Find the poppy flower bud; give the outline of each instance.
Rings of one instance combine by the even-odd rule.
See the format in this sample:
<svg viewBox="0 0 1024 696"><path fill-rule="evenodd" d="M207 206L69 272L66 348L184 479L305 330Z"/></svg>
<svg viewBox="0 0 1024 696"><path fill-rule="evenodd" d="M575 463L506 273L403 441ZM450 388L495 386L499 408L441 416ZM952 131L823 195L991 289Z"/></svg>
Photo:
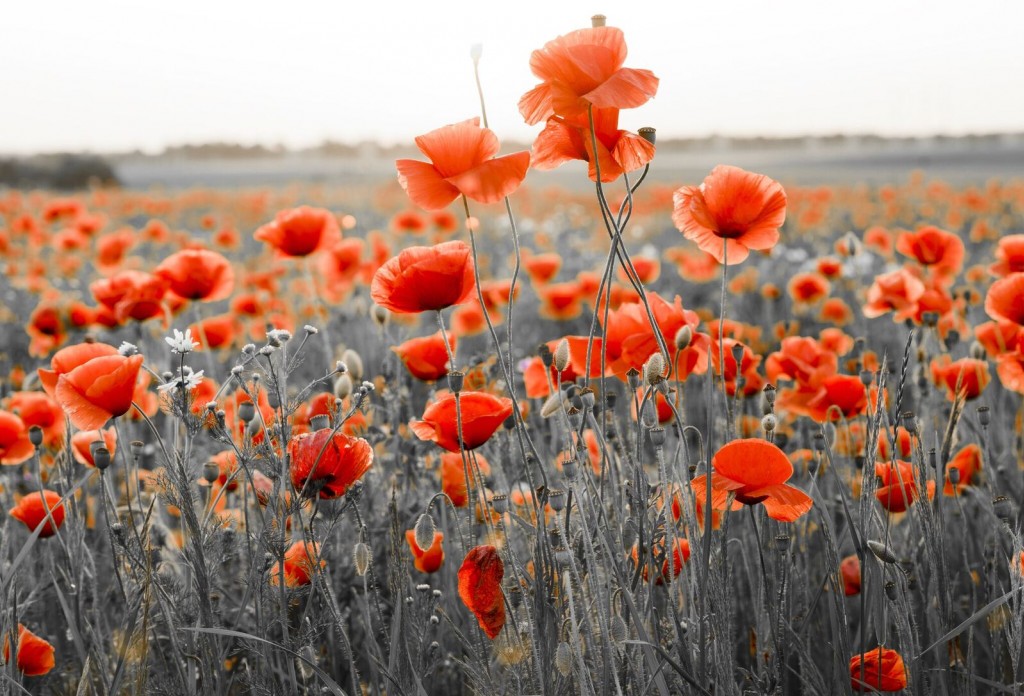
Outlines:
<svg viewBox="0 0 1024 696"><path fill-rule="evenodd" d="M897 563L897 559L889 547L883 543L873 540L868 540L867 545L869 549L878 559L885 563L893 564Z"/></svg>
<svg viewBox="0 0 1024 696"><path fill-rule="evenodd" d="M43 438L43 432L41 427L37 425L32 425L29 429L28 433L31 444L37 448L42 444Z"/></svg>
<svg viewBox="0 0 1024 696"><path fill-rule="evenodd" d="M767 414L762 418L761 423L762 429L766 432L773 432L777 425L777 417L773 414Z"/></svg>
<svg viewBox="0 0 1024 696"><path fill-rule="evenodd" d="M609 628L609 634L613 642L617 645L621 645L628 637L628 629L624 620L620 615L616 614L612 617Z"/></svg>
<svg viewBox="0 0 1024 696"><path fill-rule="evenodd" d="M501 515L505 514L508 510L508 496L503 494L493 495L491 499L492 506L497 513Z"/></svg>
<svg viewBox="0 0 1024 696"><path fill-rule="evenodd" d="M337 398L344 399L348 397L351 393L353 388L353 382L351 377L347 373L343 373L334 381L334 393Z"/></svg>
<svg viewBox="0 0 1024 696"><path fill-rule="evenodd" d="M562 408L562 402L559 394L555 393L548 398L541 407L540 414L543 418L550 418Z"/></svg>
<svg viewBox="0 0 1024 696"><path fill-rule="evenodd" d="M435 534L435 526L433 518L429 514L425 513L420 515L414 528L414 540L418 548L422 551L427 551L433 546Z"/></svg>
<svg viewBox="0 0 1024 696"><path fill-rule="evenodd" d="M652 127L641 127L638 131L638 135L645 140L653 145L655 144L656 140L656 129Z"/></svg>
<svg viewBox="0 0 1024 696"><path fill-rule="evenodd" d="M686 349L691 344L693 337L693 329L685 323L677 332L674 338L675 347L680 351Z"/></svg>
<svg viewBox="0 0 1024 696"><path fill-rule="evenodd" d="M562 511L565 507L567 497L565 490L555 489L548 492L548 503L552 509L558 512Z"/></svg>
<svg viewBox="0 0 1024 696"><path fill-rule="evenodd" d="M988 426L991 421L991 414L989 406L979 406L977 410L979 421L983 428Z"/></svg>
<svg viewBox="0 0 1024 696"><path fill-rule="evenodd" d="M640 387L640 372L632 367L626 372L627 382L631 391L634 392Z"/></svg>
<svg viewBox="0 0 1024 696"><path fill-rule="evenodd" d="M217 463L213 461L207 461L204 467L203 479L208 482L206 483L212 484L217 481L220 475L220 469Z"/></svg>
<svg viewBox="0 0 1024 696"><path fill-rule="evenodd" d="M255 415L255 404L251 401L245 401L238 405L238 417L242 422L247 424L252 421Z"/></svg>
<svg viewBox="0 0 1024 696"><path fill-rule="evenodd" d="M541 344L538 348L537 353L545 367L550 369L553 364L553 353L549 347L545 344Z"/></svg>
<svg viewBox="0 0 1024 696"><path fill-rule="evenodd" d="M650 356L644 367L644 377L646 382L651 386L655 386L664 380L665 362L664 356L659 352Z"/></svg>
<svg viewBox="0 0 1024 696"><path fill-rule="evenodd" d="M562 373L568 368L570 356L569 349L569 345L567 339L563 338L557 345L553 355L553 366L558 373Z"/></svg>
<svg viewBox="0 0 1024 696"><path fill-rule="evenodd" d="M320 414L310 418L310 427L312 431L317 431L330 428L330 416L327 414Z"/></svg>
<svg viewBox="0 0 1024 696"><path fill-rule="evenodd" d="M644 407L643 406L641 421L644 427L648 428L652 428L657 425L658 421L654 399L649 399Z"/></svg>
<svg viewBox="0 0 1024 696"><path fill-rule="evenodd" d="M564 677L569 677L572 672L572 659L571 648L567 642L562 641L557 644L554 662L557 670Z"/></svg>
<svg viewBox="0 0 1024 696"><path fill-rule="evenodd" d="M355 570L359 576L364 576L368 570L371 559L370 548L363 542L361 541L356 543L353 550L353 558Z"/></svg>
<svg viewBox="0 0 1024 696"><path fill-rule="evenodd" d="M363 379L363 362L359 354L351 349L346 349L342 356L342 360L346 365L353 381L359 381Z"/></svg>
<svg viewBox="0 0 1024 696"><path fill-rule="evenodd" d="M110 466L112 459L110 451L100 440L89 445L94 464L96 468L102 471L106 469Z"/></svg>
<svg viewBox="0 0 1024 696"><path fill-rule="evenodd" d="M591 17L592 27L595 28L602 27L606 26L606 16L602 14L596 14Z"/></svg>
<svg viewBox="0 0 1024 696"><path fill-rule="evenodd" d="M449 388L452 393L457 395L462 391L465 377L464 373L453 370L448 373L447 377Z"/></svg>

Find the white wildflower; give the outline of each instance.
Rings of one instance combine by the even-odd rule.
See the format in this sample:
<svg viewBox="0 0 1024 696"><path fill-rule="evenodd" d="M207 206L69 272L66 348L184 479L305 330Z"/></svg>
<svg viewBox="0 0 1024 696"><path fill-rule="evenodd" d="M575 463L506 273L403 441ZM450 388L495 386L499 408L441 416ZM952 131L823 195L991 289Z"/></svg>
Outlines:
<svg viewBox="0 0 1024 696"><path fill-rule="evenodd" d="M172 378L167 380L164 384L158 386L157 391L166 393L174 391L175 392L182 388L187 391L191 391L198 387L202 382L204 378L204 371L201 370L193 372L188 366L185 366L183 372Z"/></svg>
<svg viewBox="0 0 1024 696"><path fill-rule="evenodd" d="M171 348L173 353L178 354L185 354L191 352L200 345L194 341L191 333L191 329L187 329L183 332L174 328L172 337L166 337L165 341Z"/></svg>

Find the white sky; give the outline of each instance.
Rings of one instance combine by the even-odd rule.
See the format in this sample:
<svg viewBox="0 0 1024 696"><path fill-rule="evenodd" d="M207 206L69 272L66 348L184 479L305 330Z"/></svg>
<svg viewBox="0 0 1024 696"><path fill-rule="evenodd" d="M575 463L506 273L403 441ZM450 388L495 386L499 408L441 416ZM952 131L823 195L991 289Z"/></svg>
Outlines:
<svg viewBox="0 0 1024 696"><path fill-rule="evenodd" d="M167 144L219 140L307 146L325 139L399 141L478 113L469 49L473 43L483 43L482 73L491 124L500 137L528 140L540 129L523 124L516 107L519 96L536 83L528 68L529 52L558 35L589 24L590 14L602 12L625 32L630 54L626 66L651 69L662 79L657 98L620 118L624 127L656 126L661 137L711 134L762 135L844 132L900 134L1024 131L1024 3L1016 0L863 0L839 3L828 0L672 0L588 3L558 0L427 0L239 1L231 0L115 1L22 0L5 4L0 18L0 151L158 149Z"/></svg>

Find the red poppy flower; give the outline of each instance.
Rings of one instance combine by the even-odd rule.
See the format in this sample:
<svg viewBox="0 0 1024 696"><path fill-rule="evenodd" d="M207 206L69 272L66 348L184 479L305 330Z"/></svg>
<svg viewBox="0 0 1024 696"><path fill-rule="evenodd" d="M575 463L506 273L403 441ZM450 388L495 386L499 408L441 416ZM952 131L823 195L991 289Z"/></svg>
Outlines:
<svg viewBox="0 0 1024 696"><path fill-rule="evenodd" d="M229 296L234 288L234 271L229 260L219 253L203 249L186 249L171 255L156 267L154 273L165 280L176 295L189 300L208 302L218 301Z"/></svg>
<svg viewBox="0 0 1024 696"><path fill-rule="evenodd" d="M672 578L679 577L683 564L689 561L691 554L691 548L689 543L686 539L676 538L676 546L672 555ZM655 579L655 584L661 585L669 578L669 560L665 551L665 540L661 539L655 543L654 558L663 558L659 575ZM638 562L638 547L635 543L630 551L630 556L634 565ZM649 578L649 564L645 562L642 569L642 579L646 582ZM676 501L673 501L674 509Z"/></svg>
<svg viewBox="0 0 1024 696"><path fill-rule="evenodd" d="M362 477L369 469L373 461L373 449L365 439L348 436L340 432L335 433L329 428L324 428L312 433L301 434L292 439L288 446L291 462L290 474L293 487L298 492L304 489L310 498L318 491L321 499L332 499L344 495L350 486Z"/></svg>
<svg viewBox="0 0 1024 696"><path fill-rule="evenodd" d="M981 471L983 458L981 449L978 444L970 443L957 452L947 466L947 470L943 492L947 496L962 492L964 488L976 482L977 475ZM949 474L952 469L958 470L958 480L956 484L953 483Z"/></svg>
<svg viewBox="0 0 1024 696"><path fill-rule="evenodd" d="M588 109L592 106L597 109L618 109L639 107L656 95L659 80L651 71L623 67L628 52L623 33L620 29L605 26L577 30L547 42L543 48L533 51L530 61L531 72L542 81L519 100L519 109L527 124L534 125L554 115L569 119L579 126L586 124Z"/></svg>
<svg viewBox="0 0 1024 696"><path fill-rule="evenodd" d="M228 313L207 318L189 327L195 340L200 343L201 349L206 350L214 350L222 348L229 348L233 346L236 338L243 328L233 313Z"/></svg>
<svg viewBox="0 0 1024 696"><path fill-rule="evenodd" d="M879 646L863 654L855 654L850 660L849 667L852 689L859 692L893 692L900 691L908 686L906 670L902 657L896 651Z"/></svg>
<svg viewBox="0 0 1024 696"><path fill-rule="evenodd" d="M95 431L79 431L72 436L71 442L74 459L85 466L94 467L95 463L92 452L92 445L97 442L103 445L110 453L111 458L115 455L117 439L116 429L110 428L105 430Z"/></svg>
<svg viewBox="0 0 1024 696"><path fill-rule="evenodd" d="M781 185L764 175L752 173L733 166L717 165L699 187L685 186L675 192L672 218L677 228L681 230L686 238L696 242L699 248L712 255L720 263L736 264L745 260L751 250L766 250L772 248L779 239L779 229L786 220L786 195Z"/></svg>
<svg viewBox="0 0 1024 696"><path fill-rule="evenodd" d="M81 430L97 430L111 419L125 414L130 410L143 357L139 354L128 358L117 354L93 358L65 374L59 375L56 391L56 398L73 424Z"/></svg>
<svg viewBox="0 0 1024 696"><path fill-rule="evenodd" d="M312 582L315 558L320 555L319 544L312 542L300 540L292 544L285 552L283 574L286 587L295 588L308 585ZM269 572L269 581L272 586L278 586L282 572L280 563L274 563ZM320 568L326 567L326 561L321 559L319 563Z"/></svg>
<svg viewBox="0 0 1024 696"><path fill-rule="evenodd" d="M876 497L884 508L891 512L900 513L905 512L917 499L919 492L919 487L915 479L915 470L911 463L897 459L895 463L885 462L876 462L875 467L875 473L879 480L879 486L876 492ZM930 480L927 484L927 492L930 500L934 494L935 483Z"/></svg>
<svg viewBox="0 0 1024 696"><path fill-rule="evenodd" d="M989 289L986 297L985 306L986 313L995 320L1011 322L1018 325L1024 325L1024 273L1013 273L999 280L995 281Z"/></svg>
<svg viewBox="0 0 1024 696"><path fill-rule="evenodd" d="M30 354L34 356L45 356L64 341L66 336L63 321L60 310L56 306L46 303L40 303L33 312L26 327L27 332L31 338Z"/></svg>
<svg viewBox="0 0 1024 696"><path fill-rule="evenodd" d="M997 263L992 265L989 269L992 274L999 277L1004 277L1016 273L1024 272L1024 234L1013 234L1000 237L995 253Z"/></svg>
<svg viewBox="0 0 1024 696"><path fill-rule="evenodd" d="M533 283L540 285L544 284L552 280L557 274L562 265L562 258L559 253L551 253L523 255L522 264L525 271Z"/></svg>
<svg viewBox="0 0 1024 696"><path fill-rule="evenodd" d="M6 411L0 411L0 465L17 465L32 457L35 449L29 438L28 429L25 424L19 416Z"/></svg>
<svg viewBox="0 0 1024 696"><path fill-rule="evenodd" d="M254 234L255 240L265 242L275 249L278 255L288 257L304 257L331 247L340 237L340 229L334 215L329 210L307 206L279 211L274 220L260 227Z"/></svg>
<svg viewBox="0 0 1024 696"><path fill-rule="evenodd" d="M656 324L669 350L673 371L678 370L678 378L684 379L691 373L703 374L707 370L710 339L708 335L697 330L701 321L695 312L684 309L678 295L671 304L655 292L648 292L647 297ZM643 305L628 302L609 314L607 329L605 333L606 358L609 373L624 378L627 371L632 368L640 370L649 358L661 350ZM675 337L684 326L689 326L692 336L690 344L677 354L675 348Z"/></svg>
<svg viewBox="0 0 1024 696"><path fill-rule="evenodd" d="M893 321L901 321L913 317L918 307L918 302L926 292L925 284L905 267L892 272L877 276L868 291L867 302L863 308L863 315L868 318L878 317L890 311L895 311Z"/></svg>
<svg viewBox="0 0 1024 696"><path fill-rule="evenodd" d="M773 444L761 439L752 438L735 440L723 446L712 458L712 510L724 510L730 494L736 497L731 509L738 509L742 505L763 504L769 517L784 522L793 522L810 510L814 501L802 491L786 484L793 474L793 465L783 452ZM704 502L706 493L707 478L706 474L693 479L692 483L696 500Z"/></svg>
<svg viewBox="0 0 1024 696"><path fill-rule="evenodd" d="M931 365L932 378L935 384L946 388L948 398L953 401L957 395L957 387L959 383L959 390L968 401L977 398L986 387L991 379L987 361L970 358L963 358L953 362L948 354L944 354L932 360Z"/></svg>
<svg viewBox="0 0 1024 696"><path fill-rule="evenodd" d="M43 392L33 391L19 391L14 393L7 399L6 408L17 415L22 421L26 429L37 426L43 430L44 436L44 444L51 447L58 447L63 443L65 432L65 420L64 413L59 404L49 395Z"/></svg>
<svg viewBox="0 0 1024 696"><path fill-rule="evenodd" d="M90 286L90 290L97 301L112 311L118 322L130 320L143 321L156 317L163 316L166 309L165 296L168 286L167 281L155 275L134 270L126 270L108 278L95 281Z"/></svg>
<svg viewBox="0 0 1024 696"><path fill-rule="evenodd" d="M413 210L409 210L396 213L391 220L391 228L397 232L404 232L412 234L421 234L426 230L427 226L426 221L421 214Z"/></svg>
<svg viewBox="0 0 1024 696"><path fill-rule="evenodd" d="M640 283L646 285L655 282L660 275L661 266L660 261L656 258L638 255L631 258L633 268ZM620 266L617 271L617 275L622 282L628 282L628 276Z"/></svg>
<svg viewBox="0 0 1024 696"><path fill-rule="evenodd" d="M34 532L45 520L45 524L39 534L39 538L45 538L53 536L62 524L65 516L65 508L61 501L62 495L49 489L41 492L34 492L23 496L9 512L11 516L25 524L30 532ZM48 510L52 519L52 523L47 517Z"/></svg>
<svg viewBox="0 0 1024 696"><path fill-rule="evenodd" d="M318 269L324 280L324 286L329 297L334 301L341 298L353 284L361 269L364 241L358 238L348 238L340 241L324 251L318 258Z"/></svg>
<svg viewBox="0 0 1024 696"><path fill-rule="evenodd" d="M475 615L482 630L492 639L500 633L505 621L505 609L501 583L504 573L503 563L494 546L484 545L471 549L466 556L458 572L459 584L458 589L460 597L467 608Z"/></svg>
<svg viewBox="0 0 1024 696"><path fill-rule="evenodd" d="M391 350L397 354L411 374L417 379L430 382L435 381L448 374L449 368L449 359L448 350L445 346L445 341L440 331L429 336L410 339L397 346L393 346ZM456 339L453 335L448 337L448 345L453 355L456 348Z"/></svg>
<svg viewBox="0 0 1024 696"><path fill-rule="evenodd" d="M443 545L444 533L435 530L432 545L426 550L420 549L415 540L415 530L406 530L406 539L413 557L415 569L423 573L430 574L439 570L444 560L444 552Z"/></svg>
<svg viewBox="0 0 1024 696"><path fill-rule="evenodd" d="M218 477L213 483L221 487L226 487L229 492L237 490L240 483L240 479L245 479L235 474L238 472L238 461L236 452L231 449L220 452L210 457L209 462L217 466L219 472Z"/></svg>
<svg viewBox="0 0 1024 696"><path fill-rule="evenodd" d="M16 661L18 669L26 676L41 676L50 672L55 667L54 646L19 623L16 651ZM4 660L10 660L10 639L5 635L4 644Z"/></svg>
<svg viewBox="0 0 1024 696"><path fill-rule="evenodd" d="M426 311L436 311L465 302L475 291L474 270L471 248L462 241L451 241L428 247L409 247L380 267L375 274L371 286L371 299L377 304L395 313L416 313Z"/></svg>
<svg viewBox="0 0 1024 696"><path fill-rule="evenodd" d="M868 396L866 388L858 376L835 374L825 377L820 381L814 394L806 403L805 414L817 421L822 422L830 418L834 420L839 419L836 410L846 419L862 414L868 406Z"/></svg>
<svg viewBox="0 0 1024 696"><path fill-rule="evenodd" d="M441 455L439 472L442 490L448 496L455 507L465 507L469 501L469 490L467 489L466 476L467 470L469 475L469 484L477 491L476 470L478 468L482 476L489 476L491 472L489 464L485 458L480 455L476 455L477 467L473 466L471 462L467 462L465 468L461 452L446 452Z"/></svg>
<svg viewBox="0 0 1024 696"><path fill-rule="evenodd" d="M956 235L931 226L921 227L917 232L902 232L897 238L896 249L905 256L912 258L940 278L952 280L962 269L965 252L963 241Z"/></svg>
<svg viewBox="0 0 1024 696"><path fill-rule="evenodd" d="M430 163L409 159L396 160L399 182L415 204L428 211L444 209L460 195L484 204L498 202L516 190L525 178L530 162L530 154L524 151L496 158L500 148L497 136L489 129L480 127L480 119L475 117L459 123L448 125L417 137L414 141L421 152L430 159Z"/></svg>
<svg viewBox="0 0 1024 696"><path fill-rule="evenodd" d="M832 286L825 277L816 271L809 273L799 273L791 277L787 286L788 292L793 302L799 305L815 304L827 298Z"/></svg>
<svg viewBox="0 0 1024 696"><path fill-rule="evenodd" d="M851 555L844 558L840 564L840 571L844 586L844 592L845 596L851 596L859 594L861 590L862 581L861 566L858 556Z"/></svg>
<svg viewBox="0 0 1024 696"><path fill-rule="evenodd" d="M510 398L496 396L487 392L465 391L458 396L462 423L462 440L465 449L471 450L483 445L512 413L512 402ZM456 395L446 391L427 405L421 421L412 421L411 428L420 440L432 440L439 446L451 452L460 452L456 408Z"/></svg>
<svg viewBox="0 0 1024 696"><path fill-rule="evenodd" d="M554 116L548 118L545 127L535 140L531 155L532 166L539 170L551 170L568 161L579 160L589 163L588 177L596 182L598 165L601 172L601 181L607 183L616 180L624 173L639 169L651 161L655 154L655 145L637 134L618 128L619 109L594 109L594 131L597 147L597 157L594 156L594 142L587 117L581 121Z"/></svg>
<svg viewBox="0 0 1024 696"><path fill-rule="evenodd" d="M764 379L757 370L761 362L761 356L755 355L750 347L732 338L726 337L722 342L724 350L720 351L717 339L717 331L713 332L708 351L714 372L719 374L723 372L720 365L720 352L724 352L725 369L724 374L727 394L733 397L736 393L738 376L742 376L744 380L742 391L743 396L750 396L760 391L764 383ZM738 366L734 350L740 351L740 359Z"/></svg>
<svg viewBox="0 0 1024 696"><path fill-rule="evenodd" d="M538 295L541 300L540 315L546 318L556 321L569 321L578 317L582 312L582 299L578 284L574 281L544 285L538 288Z"/></svg>

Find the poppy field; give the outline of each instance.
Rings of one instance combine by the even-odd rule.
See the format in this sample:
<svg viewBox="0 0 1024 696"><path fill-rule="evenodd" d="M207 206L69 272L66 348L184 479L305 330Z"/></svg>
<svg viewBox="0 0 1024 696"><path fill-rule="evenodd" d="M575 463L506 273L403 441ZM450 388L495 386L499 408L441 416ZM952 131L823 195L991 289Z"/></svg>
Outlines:
<svg viewBox="0 0 1024 696"><path fill-rule="evenodd" d="M620 111L641 109L669 83L627 61L626 36L597 16L592 27L564 33L523 58L538 83L513 106L538 133L530 151L504 151L482 112L447 124L423 123L416 157L397 159L392 181L340 186L308 183L267 189L0 191L0 261L4 269L0 354L0 541L0 692L15 694L715 694L1021 694L1024 684L1024 179L953 185L921 173L899 183L799 186L722 162L697 182L648 177L658 162L656 131L620 129ZM545 171L578 166L578 188L546 186Z"/></svg>

